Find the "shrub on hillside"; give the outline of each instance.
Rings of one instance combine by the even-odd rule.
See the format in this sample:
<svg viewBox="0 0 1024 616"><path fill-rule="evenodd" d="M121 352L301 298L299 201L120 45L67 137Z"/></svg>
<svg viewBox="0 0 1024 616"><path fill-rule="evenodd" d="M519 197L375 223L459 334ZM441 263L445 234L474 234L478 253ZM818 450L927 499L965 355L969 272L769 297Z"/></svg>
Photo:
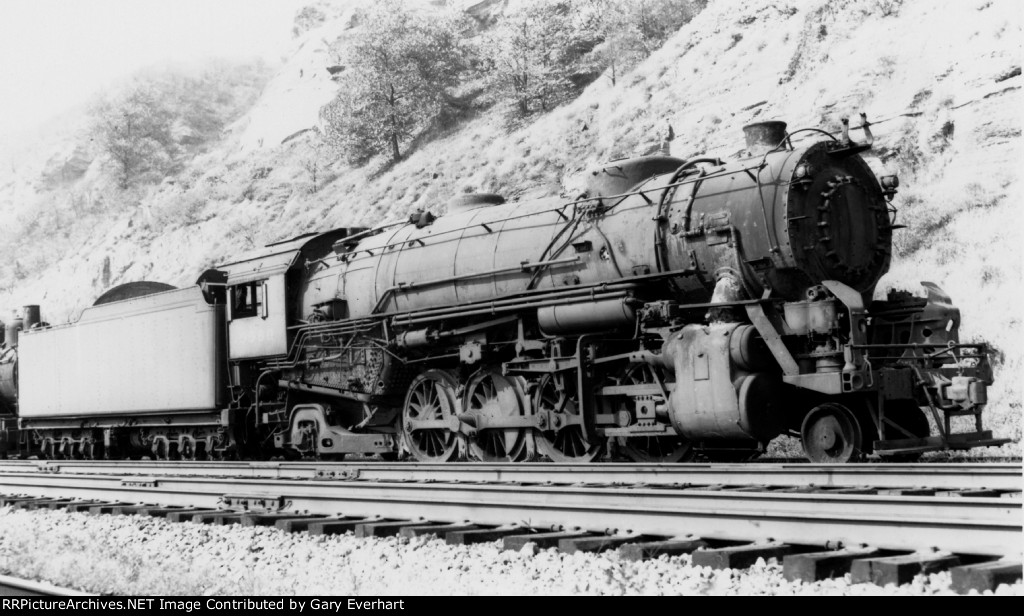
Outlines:
<svg viewBox="0 0 1024 616"><path fill-rule="evenodd" d="M533 0L508 13L483 39L481 56L485 61L482 67L495 90L510 103L513 116L526 117L533 113L547 111L575 95L580 84L574 77L579 69L579 60L597 43L590 12L582 10L586 3L574 0L564 0L553 2L546 0Z"/></svg>
<svg viewBox="0 0 1024 616"><path fill-rule="evenodd" d="M600 42L582 61L606 72L613 86L624 72L632 68L659 48L680 28L691 20L703 9L705 2L690 0L581 0L587 14L586 23ZM734 34L734 44L739 41Z"/></svg>
<svg viewBox="0 0 1024 616"><path fill-rule="evenodd" d="M656 50L683 25L689 22L706 4L700 0L530 0L508 13L482 38L482 69L491 85L491 91L509 103L512 119L519 119L547 111L579 94L583 88L606 71L614 86L620 76Z"/></svg>
<svg viewBox="0 0 1024 616"><path fill-rule="evenodd" d="M430 126L450 104L451 95L467 66L466 38L464 34L467 23L461 15L447 11L423 13L406 6L402 0L387 0L359 14L360 27L345 39L344 47L338 53L347 69L336 78L342 85L336 97L320 111L326 139L345 154L352 162L361 163L377 155L386 154L395 162L403 156L405 146Z"/></svg>

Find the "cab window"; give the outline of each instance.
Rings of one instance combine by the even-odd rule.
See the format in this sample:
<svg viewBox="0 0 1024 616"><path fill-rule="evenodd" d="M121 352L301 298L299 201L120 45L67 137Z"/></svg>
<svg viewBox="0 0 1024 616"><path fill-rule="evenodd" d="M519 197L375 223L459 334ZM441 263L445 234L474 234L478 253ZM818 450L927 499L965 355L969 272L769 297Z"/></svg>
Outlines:
<svg viewBox="0 0 1024 616"><path fill-rule="evenodd" d="M263 291L264 289L264 281L256 281L231 287L232 317L234 319L263 316L263 307L265 300Z"/></svg>

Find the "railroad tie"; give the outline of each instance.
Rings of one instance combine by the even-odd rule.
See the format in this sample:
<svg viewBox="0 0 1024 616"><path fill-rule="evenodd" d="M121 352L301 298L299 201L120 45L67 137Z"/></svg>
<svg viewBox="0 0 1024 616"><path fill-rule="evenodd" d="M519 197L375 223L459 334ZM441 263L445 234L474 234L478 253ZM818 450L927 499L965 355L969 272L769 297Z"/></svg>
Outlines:
<svg viewBox="0 0 1024 616"><path fill-rule="evenodd" d="M994 591L1000 584L1013 584L1022 581L1022 565L1021 561L1001 560L954 567L951 569L952 583L952 589L961 594L966 594L973 590L980 592L988 590Z"/></svg>
<svg viewBox="0 0 1024 616"><path fill-rule="evenodd" d="M87 507L86 511L91 514L110 514L118 508L131 505L129 503L114 502L116 503L101 503L92 505ZM67 508L72 511L82 511L82 509L74 509L70 506Z"/></svg>
<svg viewBox="0 0 1024 616"><path fill-rule="evenodd" d="M430 522L421 519L414 521L404 520L400 521L388 520L375 521L356 525L354 529L355 536L360 538L371 537L378 537L397 536L403 527L422 525Z"/></svg>
<svg viewBox="0 0 1024 616"><path fill-rule="evenodd" d="M308 531L310 525L317 522L336 521L351 519L343 516L335 516L331 517L325 516L307 516L309 517L286 518L277 520L274 524L275 527L286 532L299 532Z"/></svg>
<svg viewBox="0 0 1024 616"><path fill-rule="evenodd" d="M46 504L45 506L50 509L63 508L70 512L82 512L87 511L89 507L100 503L100 501L94 500L74 500L61 504L60 502L56 501Z"/></svg>
<svg viewBox="0 0 1024 616"><path fill-rule="evenodd" d="M507 536L502 539L502 550L520 550L528 543L534 543L541 549L558 546L560 541L570 539L576 539L588 537L593 537L591 533L580 531L560 531L556 532L534 533L523 533Z"/></svg>
<svg viewBox="0 0 1024 616"><path fill-rule="evenodd" d="M562 552L569 554L573 554L578 552L589 553L597 553L617 548L627 543L635 543L646 538L633 535L602 535L600 536L595 536L576 538L564 538L558 541L557 548Z"/></svg>
<svg viewBox="0 0 1024 616"><path fill-rule="evenodd" d="M142 507L138 512L139 515L147 515L153 517L169 517L173 513L185 511L186 508L179 506L172 507L158 506ZM192 509L192 511L200 511L197 509Z"/></svg>
<svg viewBox="0 0 1024 616"><path fill-rule="evenodd" d="M48 509L53 510L65 508L77 501L71 500L54 500L30 506L30 509Z"/></svg>
<svg viewBox="0 0 1024 616"><path fill-rule="evenodd" d="M757 543L707 549L709 548L699 549L693 552L693 565L698 566L706 566L716 569L723 569L727 568L740 569L750 567L760 558L781 558L793 550L792 546L782 543L770 542L772 543Z"/></svg>
<svg viewBox="0 0 1024 616"><path fill-rule="evenodd" d="M250 527L257 526L275 526L277 522L281 520L301 518L308 518L308 515L295 513L256 513L250 512L242 515L240 522L242 526L246 526Z"/></svg>
<svg viewBox="0 0 1024 616"><path fill-rule="evenodd" d="M785 555L783 562L783 573L786 580L812 582L842 576L849 572L854 560L876 556L882 553L876 548L851 548L836 550Z"/></svg>
<svg viewBox="0 0 1024 616"><path fill-rule="evenodd" d="M195 513L191 518L193 522L214 525L218 525L241 524L242 513L235 511L218 511L214 512Z"/></svg>
<svg viewBox="0 0 1024 616"><path fill-rule="evenodd" d="M485 529L452 531L445 534L445 542L451 545L467 545L494 541L509 536L522 534L526 529L522 527L500 527Z"/></svg>
<svg viewBox="0 0 1024 616"><path fill-rule="evenodd" d="M656 559L662 555L673 556L692 553L697 550L708 546L707 542L698 537L671 538L663 541L653 541L637 543L628 543L619 548L619 554L622 559L630 561L642 561Z"/></svg>
<svg viewBox="0 0 1024 616"><path fill-rule="evenodd" d="M112 507L108 513L112 515L129 515L138 514L142 511L155 506L151 504L145 504L141 505L129 505Z"/></svg>
<svg viewBox="0 0 1024 616"><path fill-rule="evenodd" d="M476 530L481 528L480 526L466 523L461 524L427 524L407 526L400 529L399 536L409 538L431 535L442 538L449 532L459 531Z"/></svg>
<svg viewBox="0 0 1024 616"><path fill-rule="evenodd" d="M183 509L179 508L166 513L165 518L172 522L178 522L191 521L194 515L202 513L215 513L219 511L215 509L185 508ZM152 510L150 510L150 515L152 515Z"/></svg>
<svg viewBox="0 0 1024 616"><path fill-rule="evenodd" d="M884 557L860 559L853 561L851 568L851 583L871 583L881 586L889 584L901 585L912 581L917 574L938 572L959 565L960 561L957 556L947 553L931 553L919 552L917 553Z"/></svg>
<svg viewBox="0 0 1024 616"><path fill-rule="evenodd" d="M343 534L349 531L353 531L357 525L376 521L380 518L363 518L342 518L327 520L322 520L310 523L307 528L307 532L312 535L324 535Z"/></svg>
<svg viewBox="0 0 1024 616"><path fill-rule="evenodd" d="M7 506L16 507L18 503L26 501L39 500L39 497L28 497L11 496L7 497L0 497L0 506Z"/></svg>
<svg viewBox="0 0 1024 616"><path fill-rule="evenodd" d="M43 507L52 502L55 502L59 499L45 498L35 498L33 499L24 500L13 503L12 507L15 509L34 510Z"/></svg>

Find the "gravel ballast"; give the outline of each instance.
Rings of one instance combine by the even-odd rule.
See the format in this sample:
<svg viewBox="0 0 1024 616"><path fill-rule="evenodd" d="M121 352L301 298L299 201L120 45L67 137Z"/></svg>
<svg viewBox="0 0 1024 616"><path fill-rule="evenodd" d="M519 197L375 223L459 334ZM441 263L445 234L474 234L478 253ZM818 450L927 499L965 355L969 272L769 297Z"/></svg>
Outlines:
<svg viewBox="0 0 1024 616"><path fill-rule="evenodd" d="M951 595L949 572L917 576L912 583L897 587L848 583L848 577L809 584L785 581L780 563L760 561L748 570L717 570L691 565L690 556L666 557L640 563L621 560L616 553L568 555L528 544L519 552L501 551L499 542L469 546L451 546L435 538L356 538L352 535L314 536L303 533L289 534L275 528L201 525L140 516L112 516L44 510L26 511L2 507L0 511L0 572L91 592L127 595L377 595L572 594L635 595ZM994 594L1021 595L1022 584L1000 586Z"/></svg>

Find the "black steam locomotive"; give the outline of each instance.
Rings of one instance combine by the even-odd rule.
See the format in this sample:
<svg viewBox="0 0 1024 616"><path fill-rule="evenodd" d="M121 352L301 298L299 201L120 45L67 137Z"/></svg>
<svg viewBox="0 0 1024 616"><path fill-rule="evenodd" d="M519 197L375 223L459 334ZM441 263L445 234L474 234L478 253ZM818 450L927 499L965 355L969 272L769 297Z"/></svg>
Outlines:
<svg viewBox="0 0 1024 616"><path fill-rule="evenodd" d="M787 133L781 121L747 126L747 155L735 160L654 156L616 161L590 172L586 191L571 201L556 198L506 204L497 194L467 194L453 200L442 217L419 211L407 221L369 229L344 228L293 238L203 273L194 287L175 289L143 282L108 291L73 324L46 326L33 306L8 325L0 366L0 394L7 456L188 459L374 456L424 461L548 459L566 463L625 457L633 461L746 460L780 434L799 436L810 461L847 462L869 455L904 459L926 451L1002 444L981 426L991 372L985 345L958 343L959 312L939 288L926 282L927 298L894 291L883 301L871 301L877 283L890 265L897 177L876 178L860 155L871 145L850 140L846 121L840 138L814 128Z"/></svg>

